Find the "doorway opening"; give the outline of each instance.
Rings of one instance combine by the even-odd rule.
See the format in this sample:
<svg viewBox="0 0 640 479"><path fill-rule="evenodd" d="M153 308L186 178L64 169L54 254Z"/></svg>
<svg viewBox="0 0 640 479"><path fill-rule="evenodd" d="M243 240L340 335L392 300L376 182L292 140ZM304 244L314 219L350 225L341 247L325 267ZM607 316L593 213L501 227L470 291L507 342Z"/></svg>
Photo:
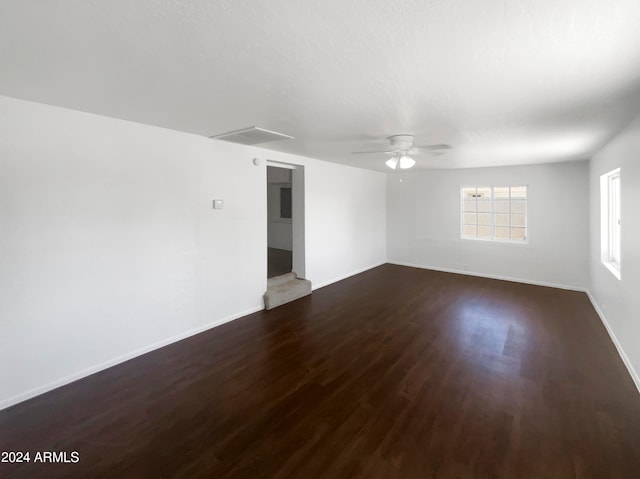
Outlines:
<svg viewBox="0 0 640 479"><path fill-rule="evenodd" d="M267 213L268 227L267 236L268 240L267 249L268 266L266 275L271 278L294 272L298 278L304 278L305 271L304 260L304 167L297 165L293 165L267 161Z"/></svg>
<svg viewBox="0 0 640 479"><path fill-rule="evenodd" d="M292 170L273 166L267 166L267 195L268 217L268 278L285 274L292 271L293 245L292 216Z"/></svg>

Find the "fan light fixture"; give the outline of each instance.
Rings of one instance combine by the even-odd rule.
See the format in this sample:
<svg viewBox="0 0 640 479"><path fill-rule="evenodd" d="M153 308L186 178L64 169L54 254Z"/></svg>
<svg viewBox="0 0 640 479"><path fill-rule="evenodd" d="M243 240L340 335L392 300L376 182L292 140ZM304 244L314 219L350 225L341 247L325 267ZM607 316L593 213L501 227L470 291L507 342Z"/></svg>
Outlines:
<svg viewBox="0 0 640 479"><path fill-rule="evenodd" d="M400 157L399 161L399 165L401 169L408 169L412 167L416 164L415 160L410 157L406 154L402 154Z"/></svg>
<svg viewBox="0 0 640 479"><path fill-rule="evenodd" d="M397 154L385 162L388 167L395 170L398 166L402 169L408 169L414 166L416 162L409 156L405 153Z"/></svg>

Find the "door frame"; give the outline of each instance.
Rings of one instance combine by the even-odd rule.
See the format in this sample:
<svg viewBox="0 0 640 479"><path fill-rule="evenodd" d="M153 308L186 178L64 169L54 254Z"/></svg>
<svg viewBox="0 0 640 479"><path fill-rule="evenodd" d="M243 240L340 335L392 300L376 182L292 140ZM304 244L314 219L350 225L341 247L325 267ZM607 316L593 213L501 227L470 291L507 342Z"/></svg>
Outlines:
<svg viewBox="0 0 640 479"><path fill-rule="evenodd" d="M292 170L291 178L292 196L292 271L296 274L298 278L306 278L305 231L305 169L303 165L286 163L267 159L266 166L282 168ZM265 196L265 206L266 204L267 199Z"/></svg>

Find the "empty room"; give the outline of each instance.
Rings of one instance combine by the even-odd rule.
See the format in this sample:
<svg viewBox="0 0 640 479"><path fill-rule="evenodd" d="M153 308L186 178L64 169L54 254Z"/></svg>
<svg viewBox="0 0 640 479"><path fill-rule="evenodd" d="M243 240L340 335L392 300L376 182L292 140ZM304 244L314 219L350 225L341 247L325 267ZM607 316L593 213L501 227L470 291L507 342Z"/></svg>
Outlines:
<svg viewBox="0 0 640 479"><path fill-rule="evenodd" d="M425 1L157 0L1 0L0 13L0 478L532 478L640 478L640 3L635 0Z"/></svg>

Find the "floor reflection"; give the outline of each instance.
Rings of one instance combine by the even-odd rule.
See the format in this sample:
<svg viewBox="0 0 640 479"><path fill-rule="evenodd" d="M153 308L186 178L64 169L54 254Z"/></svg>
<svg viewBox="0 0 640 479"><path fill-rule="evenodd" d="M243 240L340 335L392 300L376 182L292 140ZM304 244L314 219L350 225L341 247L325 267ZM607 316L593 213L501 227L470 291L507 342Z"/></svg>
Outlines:
<svg viewBox="0 0 640 479"><path fill-rule="evenodd" d="M527 350L530 332L519 308L509 304L491 304L481 303L473 298L466 298L462 297L455 305L452 317L456 318L451 339L461 358L469 362L477 373L483 374L518 375L521 361Z"/></svg>

